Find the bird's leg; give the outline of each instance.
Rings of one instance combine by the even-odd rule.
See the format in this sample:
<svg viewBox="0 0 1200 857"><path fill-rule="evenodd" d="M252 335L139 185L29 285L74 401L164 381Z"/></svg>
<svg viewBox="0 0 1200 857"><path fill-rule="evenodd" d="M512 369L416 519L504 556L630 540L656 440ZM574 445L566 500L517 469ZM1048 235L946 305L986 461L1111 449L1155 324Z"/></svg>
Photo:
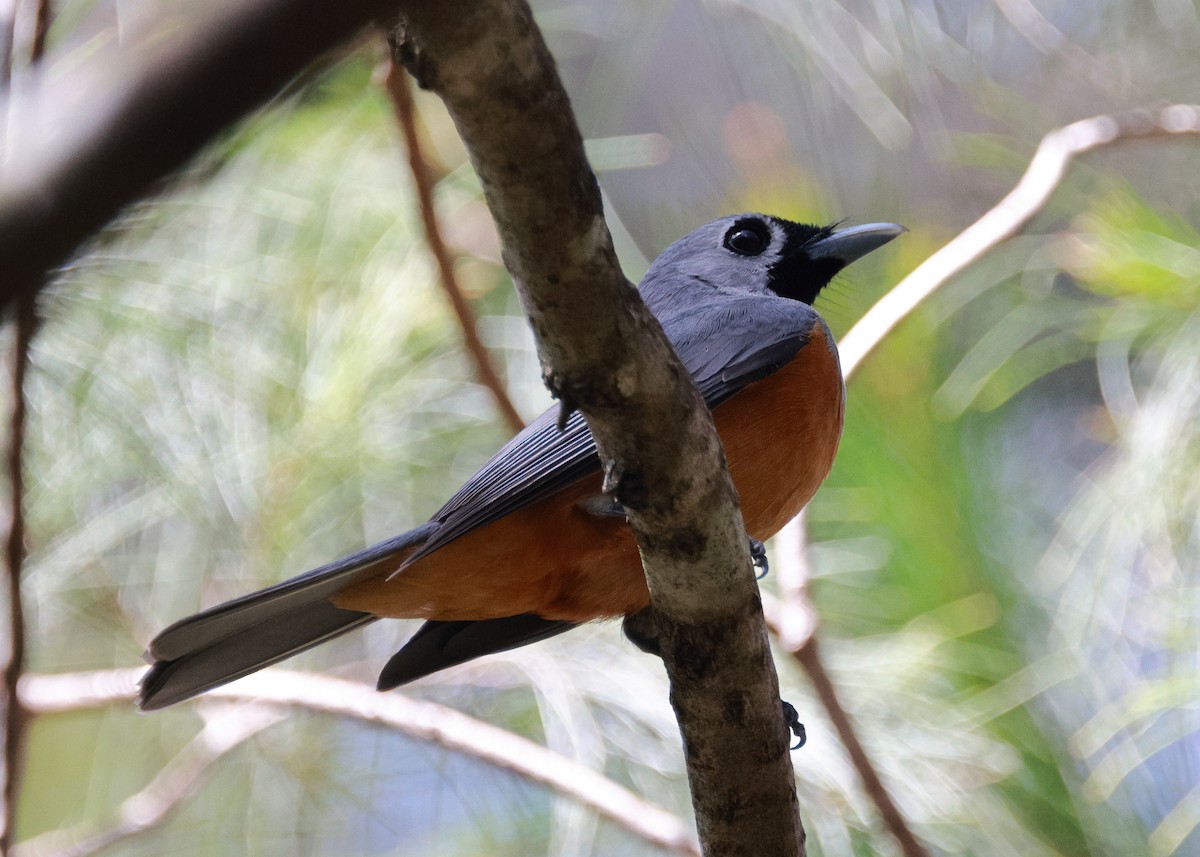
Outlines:
<svg viewBox="0 0 1200 857"><path fill-rule="evenodd" d="M647 607L635 613L628 614L623 618L622 628L626 638L642 651L657 657L662 657L661 648L659 643L657 622L653 608Z"/></svg>
<svg viewBox="0 0 1200 857"><path fill-rule="evenodd" d="M656 618L652 607L647 607L637 612L626 615L623 621L623 633L639 650L661 658L662 654ZM781 699L783 717L789 731L796 739L796 743L790 747L794 750L803 747L807 739L805 727L800 721L798 713L794 706Z"/></svg>

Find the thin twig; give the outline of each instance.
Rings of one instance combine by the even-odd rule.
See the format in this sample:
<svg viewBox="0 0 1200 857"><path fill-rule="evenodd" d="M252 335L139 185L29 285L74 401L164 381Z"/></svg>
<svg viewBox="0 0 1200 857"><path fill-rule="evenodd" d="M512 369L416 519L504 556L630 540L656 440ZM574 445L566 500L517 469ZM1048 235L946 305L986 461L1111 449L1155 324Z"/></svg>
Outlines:
<svg viewBox="0 0 1200 857"><path fill-rule="evenodd" d="M24 446L27 409L25 386L32 342L38 327L36 296L29 292L16 300L15 337L12 361L10 426L7 454L7 465L10 494L9 531L7 535L5 571L8 605L9 658L3 673L4 713L3 758L3 784L0 790L0 855L10 855L14 843L18 801L23 776L28 724L28 718L20 699L18 687L26 665L26 624L21 587L21 576L25 557L24 482ZM30 63L36 63L43 55L52 13L51 0L37 0L34 15L33 39L30 51ZM11 74L13 47L11 38L6 41L4 61L6 80ZM12 11L15 31L17 3L13 0Z"/></svg>
<svg viewBox="0 0 1200 857"><path fill-rule="evenodd" d="M114 823L109 828L97 831L86 823L70 829L48 832L17 846L14 853L18 857L88 857L127 839L150 832L165 823L185 800L197 793L214 764L228 753L280 719L279 712L256 706L221 704L219 711L209 715L201 732L174 757L164 765L147 786L121 803Z"/></svg>
<svg viewBox="0 0 1200 857"><path fill-rule="evenodd" d="M22 775L27 727L27 717L18 695L18 684L24 671L26 659L26 626L20 581L25 552L23 452L27 406L24 389L31 343L37 327L35 300L31 294L21 297L15 322L15 342L13 347L11 386L12 405L6 462L10 490L9 507L10 524L5 547L5 577L8 611L9 658L3 672L4 709L2 806L0 810L0 854L9 854L13 842L17 803Z"/></svg>
<svg viewBox="0 0 1200 857"><path fill-rule="evenodd" d="M912 831L869 758L836 688L823 662L815 632L817 617L808 595L809 568L807 563L805 517L802 512L775 538L783 540L775 545L778 558L773 564L780 585L781 599L779 603L764 598L764 612L768 627L805 672L862 783L865 792L875 805L884 825L896 840L905 857L928 857L928 853Z"/></svg>
<svg viewBox="0 0 1200 857"><path fill-rule="evenodd" d="M1090 150L1126 140L1200 133L1200 105L1175 104L1160 109L1137 111L1116 116L1102 115L1078 121L1050 132L1043 137L1026 171L1012 191L995 206L915 269L872 307L843 338L839 348L845 378L849 380L870 351L906 316L946 281L1016 232L1041 210L1062 179L1071 160L1076 156Z"/></svg>
<svg viewBox="0 0 1200 857"><path fill-rule="evenodd" d="M1011 192L985 214L921 264L874 305L843 338L839 349L845 378L848 383L863 362L897 324L953 276L1019 230L1040 211L1063 178L1072 159L1079 154L1125 140L1200 133L1200 105L1176 104L1152 111L1146 110L1114 116L1104 115L1081 120L1048 133L1042 139L1025 173ZM781 576L784 601L778 605L764 599L768 626L807 673L880 815L908 857L917 857L926 853L907 826L865 752L821 658L815 633L816 615L806 592L807 566L803 517L796 517L780 534L775 566Z"/></svg>
<svg viewBox="0 0 1200 857"><path fill-rule="evenodd" d="M513 404L485 346L478 335L476 317L458 281L454 268L454 260L443 239L433 197L434 183L428 160L425 156L416 125L413 96L407 73L389 59L386 69L385 82L405 143L427 244L438 268L440 282L449 299L460 326L465 346L474 363L478 380L490 391L503 418L513 433L519 432L526 423Z"/></svg>
<svg viewBox="0 0 1200 857"><path fill-rule="evenodd" d="M232 684L209 691L206 697L255 702L275 706L292 706L379 724L452 751L461 752L542 785L575 800L656 846L678 854L699 855L696 839L680 818L654 805L597 772L518 735L441 705L392 693L382 695L366 684L290 670L268 669ZM26 675L21 684L22 698L31 714L44 715L132 702L134 685L141 672L135 669L58 675Z"/></svg>

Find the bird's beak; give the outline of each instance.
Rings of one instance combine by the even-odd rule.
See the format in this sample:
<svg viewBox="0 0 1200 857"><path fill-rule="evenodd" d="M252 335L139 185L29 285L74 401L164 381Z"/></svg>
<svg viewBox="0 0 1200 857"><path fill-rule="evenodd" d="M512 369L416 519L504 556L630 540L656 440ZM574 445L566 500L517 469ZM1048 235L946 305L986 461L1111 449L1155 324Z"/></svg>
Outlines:
<svg viewBox="0 0 1200 857"><path fill-rule="evenodd" d="M803 249L810 260L828 259L837 260L846 266L908 231L905 227L894 223L874 223L850 227L836 232L832 235L808 245Z"/></svg>

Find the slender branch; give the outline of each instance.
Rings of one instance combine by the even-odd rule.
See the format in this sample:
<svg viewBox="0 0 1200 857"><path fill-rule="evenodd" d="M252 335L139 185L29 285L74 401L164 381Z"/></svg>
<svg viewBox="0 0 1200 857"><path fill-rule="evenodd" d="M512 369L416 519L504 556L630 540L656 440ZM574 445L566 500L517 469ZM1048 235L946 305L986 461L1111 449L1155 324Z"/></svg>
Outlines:
<svg viewBox="0 0 1200 857"><path fill-rule="evenodd" d="M12 361L10 426L7 453L7 465L10 494L9 525L5 549L5 573L8 607L9 658L3 672L4 716L3 752L3 783L0 789L0 855L10 855L16 836L16 820L26 751L28 720L19 696L18 688L27 660L27 627L21 587L21 579L25 557L24 480L24 451L26 430L27 404L25 385L33 339L39 326L35 294L29 293L18 299L14 323L15 332ZM52 15L51 0L36 0L30 62L37 63L42 59ZM13 58L11 32L4 58L6 80L10 75ZM13 0L14 23L18 4Z"/></svg>
<svg viewBox="0 0 1200 857"><path fill-rule="evenodd" d="M313 674L279 669L269 669L209 692L205 698L248 700L267 705L298 707L382 725L452 751L463 753L545 786L575 800L654 845L678 854L699 855L699 847L681 819L645 800L597 772L511 732L440 705L395 693L381 694L365 684ZM22 698L31 714L46 715L130 702L140 670L114 670L62 675L27 675L21 683Z"/></svg>
<svg viewBox="0 0 1200 857"><path fill-rule="evenodd" d="M824 664L816 635L817 615L808 596L809 567L807 562L805 516L802 512L777 536L772 567L777 575L781 593L780 602L764 596L764 610L768 627L807 675L854 768L867 795L875 805L885 827L895 839L905 857L928 857L928 853L912 831L882 780L858 736L856 729Z"/></svg>
<svg viewBox="0 0 1200 857"><path fill-rule="evenodd" d="M14 853L18 857L89 857L116 844L160 827L189 798L197 793L214 764L227 754L263 730L281 719L281 715L264 707L249 705L232 706L221 705L218 711L209 715L201 732L161 769L146 787L123 801L118 809L116 822L107 829L96 831L87 823L70 829L48 832L17 846Z"/></svg>
<svg viewBox="0 0 1200 857"><path fill-rule="evenodd" d="M531 322L549 385L563 404L563 417L576 408L584 414L605 468L605 486L625 508L644 564L660 646L682 735L698 829L705 854L799 855L805 852L786 731L779 713L778 685L746 546L747 538L709 411L658 324L621 274L604 220L598 185L584 157L582 140L556 69L526 3L515 0L481 0L468 6L415 2L404 5L406 18L393 34L393 57L444 100L471 157L500 236L506 261Z"/></svg>
<svg viewBox="0 0 1200 857"><path fill-rule="evenodd" d="M1153 111L1145 110L1114 116L1099 116L1078 121L1045 134L1027 169L1013 190L977 221L928 258L877 302L842 339L840 351L844 375L848 383L866 358L903 319L949 279L1016 232L1042 209L1063 178L1073 157L1091 150L1126 140L1200 133L1200 106L1176 104ZM775 566L779 571L784 598L780 605L764 598L768 626L806 672L879 813L907 857L922 857L927 853L912 834L869 759L823 663L816 637L816 614L807 594L807 558L805 548L805 527L802 513L779 533ZM1025 0L1008 7L1016 10Z"/></svg>
<svg viewBox="0 0 1200 857"><path fill-rule="evenodd" d="M3 672L4 709L2 806L0 810L0 854L9 854L15 836L16 810L22 776L27 729L27 717L19 698L18 686L26 664L26 624L21 591L21 574L25 557L24 492L23 454L27 409L25 383L32 340L38 326L34 297L22 297L15 321L15 340L13 350L10 394L12 403L6 460L9 489L9 526L5 547L5 579L8 610L9 657Z"/></svg>
<svg viewBox="0 0 1200 857"><path fill-rule="evenodd" d="M1159 109L1137 111L1115 116L1103 115L1081 120L1044 135L1027 169L1013 190L979 219L927 259L884 296L845 334L839 347L845 378L849 380L869 353L903 319L949 279L1016 232L1041 210L1057 187L1074 157L1091 150L1127 140L1200 134L1200 105L1176 104Z"/></svg>
<svg viewBox="0 0 1200 857"><path fill-rule="evenodd" d="M495 368L488 350L479 337L475 315L460 286L454 268L454 261L443 239L433 199L434 182L428 161L424 154L415 121L413 96L407 74L393 62L388 61L385 84L404 138L427 244L438 268L440 282L449 299L459 323L465 346L474 363L478 380L490 391L503 418L513 433L519 432L526 424L508 396L504 384Z"/></svg>

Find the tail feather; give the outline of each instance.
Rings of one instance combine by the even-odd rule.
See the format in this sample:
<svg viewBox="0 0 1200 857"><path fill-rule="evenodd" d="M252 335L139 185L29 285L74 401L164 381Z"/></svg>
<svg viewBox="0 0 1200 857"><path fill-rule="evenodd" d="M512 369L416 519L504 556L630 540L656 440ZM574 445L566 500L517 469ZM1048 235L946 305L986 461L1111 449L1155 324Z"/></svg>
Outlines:
<svg viewBox="0 0 1200 857"><path fill-rule="evenodd" d="M375 615L336 608L328 599L346 586L379 571L380 565L428 538L437 525L431 523L284 582L215 607L170 625L151 642L146 655L152 666L142 680L137 704L145 711L162 708L248 674L376 619Z"/></svg>

